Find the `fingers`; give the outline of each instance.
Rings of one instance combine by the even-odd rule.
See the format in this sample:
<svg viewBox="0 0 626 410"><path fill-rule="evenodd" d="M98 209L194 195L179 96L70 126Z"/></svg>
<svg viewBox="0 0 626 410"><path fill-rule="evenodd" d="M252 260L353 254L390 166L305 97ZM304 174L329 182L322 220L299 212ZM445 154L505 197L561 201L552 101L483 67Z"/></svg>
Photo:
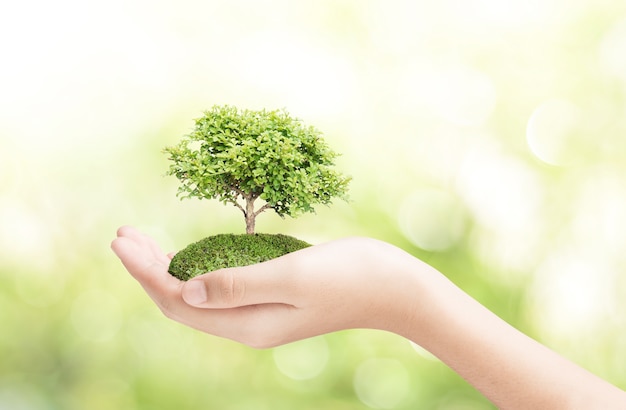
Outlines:
<svg viewBox="0 0 626 410"><path fill-rule="evenodd" d="M310 332L308 328L301 332L293 332L294 324L304 323L301 317L305 313L291 306L280 304L274 304L252 305L229 309L201 309L192 307L181 301L180 309L186 313L178 321L196 329L213 335L234 340L252 347L259 348L272 347L310 336Z"/></svg>
<svg viewBox="0 0 626 410"><path fill-rule="evenodd" d="M185 302L193 306L205 308L228 308L269 303L277 303L294 306L301 302L302 293L299 288L297 277L299 271L295 265L297 260L293 253L280 258L258 264L243 267L223 269L199 276L183 284L182 291L182 296Z"/></svg>
<svg viewBox="0 0 626 410"><path fill-rule="evenodd" d="M157 243L149 236L130 226L123 226L118 229L117 234L118 237L125 237L132 240L144 249L147 253L149 252L153 258L169 266L170 258L162 251Z"/></svg>
<svg viewBox="0 0 626 410"><path fill-rule="evenodd" d="M118 237L112 242L111 247L114 252L120 259L123 264L128 271L142 286L153 300L160 305L164 303L167 299L169 294L173 292L179 292L180 286L180 281L169 274L167 270L169 265L169 261L166 256L155 253L155 245L152 240L148 238L133 228L128 227L124 227L118 230ZM164 263L164 259L168 261Z"/></svg>
<svg viewBox="0 0 626 410"><path fill-rule="evenodd" d="M364 280L358 265L367 265L368 252L378 251L374 247L378 245L356 239L346 239L303 249L263 263L243 267L223 269L201 275L183 284L181 297L191 306L206 308L227 308L268 303L278 303L300 307L320 303L326 303L336 298L335 303L344 303L350 294L340 296L341 292L346 292L356 288L366 288L369 292L375 281ZM354 258L358 258L359 264L354 263Z"/></svg>
<svg viewBox="0 0 626 410"><path fill-rule="evenodd" d="M111 247L131 275L138 281L164 314L169 318L196 329L218 336L234 340L258 348L274 346L308 336L309 328L295 334L290 324L303 322L297 318L303 313L289 304L278 303L252 304L230 309L201 309L185 303L181 292L183 283L167 272L169 258L160 251L153 240L132 227L123 227L118 230L118 237L112 242ZM223 303L221 307L234 304L235 299L248 303L256 299L245 297L245 289L229 283L229 273L219 272L208 282L211 287L208 294L212 300L220 299L231 302ZM258 288L266 295L268 286L260 286L259 279L251 280L252 273L271 279L275 283L279 278L272 266L264 266L260 269L234 269L232 277L239 283ZM215 283L221 283L221 290Z"/></svg>
<svg viewBox="0 0 626 410"><path fill-rule="evenodd" d="M162 252L155 241L132 227L121 227L111 246L131 275L138 281L167 317L204 332L234 340L255 347L270 347L307 337L342 329L356 327L378 328L380 323L387 323L386 313L397 291L388 276L377 273L380 269L372 264L372 255L378 255L382 252L380 243L356 238L336 241L308 248L256 265L218 270L197 277L187 282L182 282L169 274L168 269L171 257ZM384 260L395 261L404 259L393 252Z"/></svg>

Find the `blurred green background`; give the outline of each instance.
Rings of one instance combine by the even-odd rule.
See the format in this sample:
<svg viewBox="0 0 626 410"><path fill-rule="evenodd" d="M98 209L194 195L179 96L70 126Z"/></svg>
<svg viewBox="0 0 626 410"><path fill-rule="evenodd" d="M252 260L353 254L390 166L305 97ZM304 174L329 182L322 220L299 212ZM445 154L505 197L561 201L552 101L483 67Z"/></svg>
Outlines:
<svg viewBox="0 0 626 410"><path fill-rule="evenodd" d="M626 388L626 63L626 4L623 0L315 1L124 1L30 0L0 4L0 409L394 409L490 409L491 405L443 364L396 335L364 330L347 331L261 351L197 332L165 319L108 248L118 226L131 223L154 236L168 252L213 233L244 231L243 219L237 209L210 202L177 200L175 178L163 176L168 165L161 149L190 131L195 117L214 104L232 104L244 108L282 108L323 131L330 146L343 154L337 167L353 177L350 203L339 203L292 221L267 213L259 217L257 231L287 233L315 243L351 235L366 235L389 241L425 260L510 323L618 386Z"/></svg>

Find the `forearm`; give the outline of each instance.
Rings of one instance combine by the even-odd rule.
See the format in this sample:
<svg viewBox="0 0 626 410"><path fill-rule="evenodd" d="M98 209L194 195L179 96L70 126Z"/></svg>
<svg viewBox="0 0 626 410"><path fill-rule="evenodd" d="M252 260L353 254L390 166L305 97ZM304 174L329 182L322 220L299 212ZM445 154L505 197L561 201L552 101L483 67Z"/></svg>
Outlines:
<svg viewBox="0 0 626 410"><path fill-rule="evenodd" d="M398 305L409 306L410 310L400 315L408 317L395 331L430 351L463 377L501 409L626 409L626 394L620 390L564 358L510 326L434 270L419 264L414 266L412 279L420 295L419 299L414 298ZM412 297L403 289L405 299Z"/></svg>
<svg viewBox="0 0 626 410"><path fill-rule="evenodd" d="M626 393L568 361L511 327L458 288L437 271L394 246L370 239L350 238L308 248L265 263L238 268L215 271L183 284L167 272L169 259L150 238L130 227L122 227L112 247L126 267L167 316L202 331L258 347L269 347L333 331L356 327L369 327L391 331L408 338L436 355L502 409L626 409Z"/></svg>

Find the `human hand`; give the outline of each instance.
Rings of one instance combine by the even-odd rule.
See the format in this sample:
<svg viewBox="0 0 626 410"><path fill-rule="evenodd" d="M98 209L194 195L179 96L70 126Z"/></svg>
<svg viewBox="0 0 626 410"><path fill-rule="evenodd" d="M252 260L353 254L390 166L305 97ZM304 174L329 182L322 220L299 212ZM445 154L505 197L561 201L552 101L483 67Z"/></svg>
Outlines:
<svg viewBox="0 0 626 410"><path fill-rule="evenodd" d="M235 340L254 347L265 348L329 332L351 328L374 328L402 333L400 328L406 324L408 316L418 311L414 305L420 299L415 297L419 289L415 266L418 261L394 246L368 238L346 238L304 249L273 260L250 266L224 269L198 276L187 282L182 282L168 273L170 259L151 238L131 227L121 227L111 247L132 276L137 280L166 316L181 323L211 334ZM421 269L429 268L422 264Z"/></svg>
<svg viewBox="0 0 626 410"><path fill-rule="evenodd" d="M136 278L167 317L205 332L238 341L253 347L266 348L325 333L350 328L370 328L386 330L405 336L435 354L491 400L499 408L581 408L626 409L626 393L553 352L510 326L465 293L432 268L391 245L367 238L347 238L311 247L262 263L244 267L223 269L198 276L184 283L168 273L170 257L162 252L154 240L131 227L121 227L111 246L129 272Z"/></svg>

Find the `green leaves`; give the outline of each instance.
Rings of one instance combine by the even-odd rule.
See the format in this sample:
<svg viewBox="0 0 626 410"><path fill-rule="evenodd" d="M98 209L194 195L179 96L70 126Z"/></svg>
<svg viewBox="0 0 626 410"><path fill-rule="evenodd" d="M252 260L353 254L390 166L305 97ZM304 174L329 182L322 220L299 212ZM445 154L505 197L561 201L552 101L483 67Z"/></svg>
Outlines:
<svg viewBox="0 0 626 410"><path fill-rule="evenodd" d="M177 194L183 198L193 197L219 200L225 203L235 203L239 200L254 201L258 196L280 215L295 216L303 212L313 212L315 204L329 204L334 196L345 198L349 178L342 175L332 169L336 155L324 142L319 131L312 127L304 126L300 120L291 118L285 110L266 111L240 110L231 106L215 106L196 121L194 130L183 138L178 145L165 148L164 152L168 154L171 162L168 174L176 176L181 183ZM245 211L245 207L239 205L240 209Z"/></svg>

